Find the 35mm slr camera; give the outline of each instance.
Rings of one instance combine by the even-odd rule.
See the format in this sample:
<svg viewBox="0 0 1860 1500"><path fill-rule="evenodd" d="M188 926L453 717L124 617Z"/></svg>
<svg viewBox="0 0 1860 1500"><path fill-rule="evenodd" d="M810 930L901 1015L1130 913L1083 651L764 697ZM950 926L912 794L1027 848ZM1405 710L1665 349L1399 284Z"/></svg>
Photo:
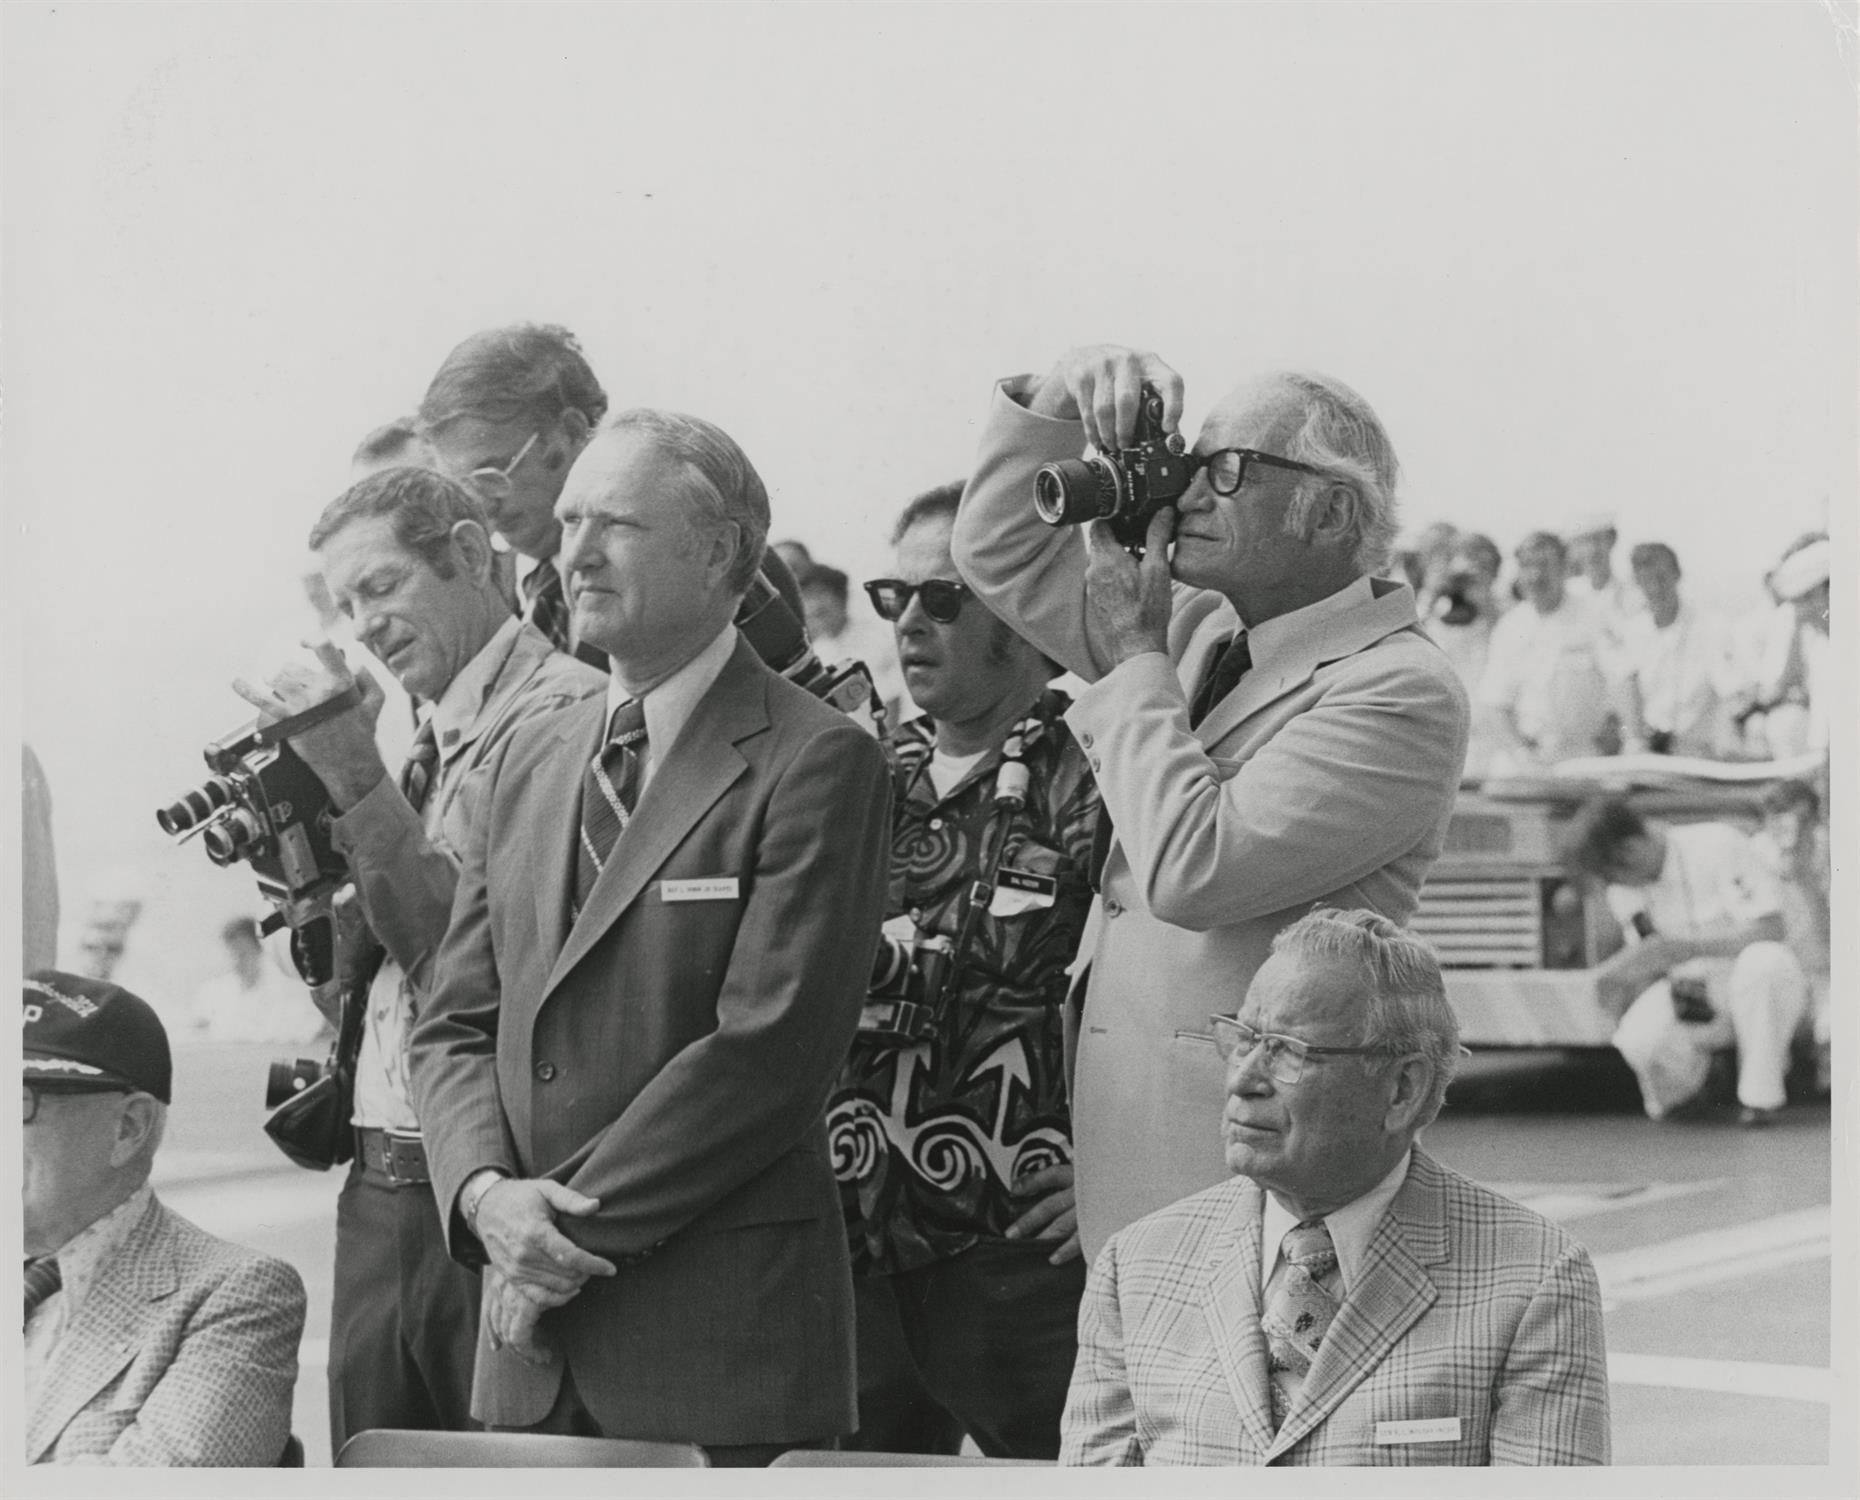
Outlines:
<svg viewBox="0 0 1860 1500"><path fill-rule="evenodd" d="M1088 451L1082 458L1045 464L1036 473L1034 502L1037 515L1049 525L1083 524L1095 520L1106 520L1116 540L1132 554L1142 555L1149 525L1155 513L1183 495L1192 480L1195 464L1181 435L1164 431L1162 397L1151 385L1143 385L1136 444L1110 453Z"/></svg>
<svg viewBox="0 0 1860 1500"><path fill-rule="evenodd" d="M919 937L913 941L883 934L877 951L867 997L858 1028L860 1038L884 1046L910 1046L934 1037L953 956L951 941L942 935Z"/></svg>

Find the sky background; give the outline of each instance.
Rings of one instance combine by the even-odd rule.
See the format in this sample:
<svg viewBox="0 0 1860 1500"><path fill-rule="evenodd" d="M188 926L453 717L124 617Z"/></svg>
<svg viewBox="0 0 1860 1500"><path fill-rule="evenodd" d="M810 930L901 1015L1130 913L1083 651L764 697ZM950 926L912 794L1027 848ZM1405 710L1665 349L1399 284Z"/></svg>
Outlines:
<svg viewBox="0 0 1860 1500"><path fill-rule="evenodd" d="M1758 576L1799 530L1853 516L1856 470L1856 129L1852 5L785 8L8 6L5 17L5 552L20 666L15 709L54 786L67 933L100 886L126 881L149 903L120 978L187 988L215 966L219 922L255 902L250 877L167 845L151 814L201 774L200 748L244 719L229 679L271 671L305 631L302 539L367 429L411 409L446 350L474 329L523 319L575 329L614 402L693 410L736 435L769 483L776 526L859 578L884 570L887 521L910 494L966 471L994 378L1047 366L1069 345L1106 339L1153 347L1186 376L1190 423L1241 377L1283 364L1322 368L1354 384L1382 414L1405 464L1407 519L1477 526L1501 542L1597 508L1618 512L1625 540L1669 539L1700 594L1728 605L1755 602Z"/></svg>

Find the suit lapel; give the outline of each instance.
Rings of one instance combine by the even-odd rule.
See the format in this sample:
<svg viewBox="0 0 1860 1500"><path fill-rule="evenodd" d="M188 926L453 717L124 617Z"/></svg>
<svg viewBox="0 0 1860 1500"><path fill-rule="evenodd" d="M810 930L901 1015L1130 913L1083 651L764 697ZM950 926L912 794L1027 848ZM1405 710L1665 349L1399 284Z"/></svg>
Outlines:
<svg viewBox="0 0 1860 1500"><path fill-rule="evenodd" d="M26 1456L28 1464L38 1462L80 1412L128 1365L143 1342L144 1330L155 1313L155 1305L178 1287L173 1229L152 1193L139 1222L98 1272L74 1318L66 1325L48 1362L42 1393L30 1416Z"/></svg>
<svg viewBox="0 0 1860 1500"><path fill-rule="evenodd" d="M535 814L527 841L527 864L536 913L536 926L544 972L551 967L569 938L569 910L579 834L581 784L606 722L606 699L600 695L560 715L559 727L550 745L541 748L528 773L533 787L513 803Z"/></svg>
<svg viewBox="0 0 1860 1500"><path fill-rule="evenodd" d="M748 643L739 640L735 653L699 703L673 745L661 753L655 746L656 767L635 811L558 955L542 994L546 996L639 896L648 881L727 789L747 771L748 763L736 746L742 740L765 729L769 722L763 668Z"/></svg>
<svg viewBox="0 0 1860 1500"><path fill-rule="evenodd" d="M1274 1444L1274 1454L1284 1452L1325 1421L1438 1299L1439 1292L1425 1267L1443 1261L1447 1255L1444 1196L1441 1180L1430 1159L1416 1148L1407 1177L1378 1226L1357 1280L1330 1325Z"/></svg>
<svg viewBox="0 0 1860 1500"><path fill-rule="evenodd" d="M1202 1285L1202 1304L1214 1336L1214 1343L1244 1429L1257 1454L1265 1454L1272 1445L1267 1345L1261 1324L1260 1277L1263 1194L1251 1181L1241 1183L1232 1210L1229 1230L1208 1266Z"/></svg>

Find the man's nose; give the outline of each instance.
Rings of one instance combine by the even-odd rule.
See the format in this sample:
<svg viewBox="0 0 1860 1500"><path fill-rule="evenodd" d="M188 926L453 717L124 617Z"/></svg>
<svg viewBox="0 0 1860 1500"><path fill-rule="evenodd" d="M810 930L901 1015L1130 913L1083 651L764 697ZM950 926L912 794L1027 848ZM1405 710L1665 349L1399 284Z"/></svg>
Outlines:
<svg viewBox="0 0 1860 1500"><path fill-rule="evenodd" d="M590 529L579 523L563 523L560 546L560 563L564 573L585 565L586 540Z"/></svg>
<svg viewBox="0 0 1860 1500"><path fill-rule="evenodd" d="M1237 1047L1227 1066L1226 1086L1229 1093L1246 1095L1256 1095L1272 1091L1273 1083L1267 1063L1267 1050L1264 1044L1257 1044L1243 1052Z"/></svg>

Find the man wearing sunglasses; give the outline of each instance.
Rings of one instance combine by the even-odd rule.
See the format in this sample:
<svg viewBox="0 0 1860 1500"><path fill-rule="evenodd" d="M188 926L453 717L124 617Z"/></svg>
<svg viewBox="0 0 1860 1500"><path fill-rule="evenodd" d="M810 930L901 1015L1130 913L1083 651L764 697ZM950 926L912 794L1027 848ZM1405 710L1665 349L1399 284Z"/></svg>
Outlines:
<svg viewBox="0 0 1860 1500"><path fill-rule="evenodd" d="M288 1264L212 1237L163 1206L148 1183L172 1093L172 1058L162 1023L147 1002L113 984L47 969L29 975L23 983L23 1221L25 1260L24 1371L27 1463L150 1466L274 1466L286 1451L306 1300L301 1278Z"/></svg>
<svg viewBox="0 0 1860 1500"><path fill-rule="evenodd" d="M1078 1038L1073 1090L1081 1235L1088 1256L1117 1228L1224 1175L1212 1132L1220 1086L1212 1051L1181 1039L1259 968L1273 935L1316 901L1369 908L1405 922L1443 839L1464 758L1469 710L1451 665L1419 628L1412 589L1378 575L1396 530L1397 458L1379 420L1360 396L1330 377L1281 373L1235 391L1209 411L1192 452L1196 472L1178 503L1154 516L1141 564L1117 545L1106 526L1048 527L1034 510L1034 476L1043 463L1133 442L1143 386L1161 395L1168 429L1182 419L1183 380L1154 354L1097 345L1068 353L1043 379L1011 378L998 388L954 537L954 557L965 579L1003 620L1089 683L1067 716L1091 760L1109 820L1099 903L1083 948L1094 957Z"/></svg>
<svg viewBox="0 0 1860 1500"><path fill-rule="evenodd" d="M1083 753L1063 722L1068 698L1048 685L1054 666L986 610L956 577L948 542L961 492L960 482L925 493L906 506L894 531L895 575L865 584L876 613L892 623L909 693L926 713L897 733L886 934L902 944L948 943L948 976L934 995L919 995L936 1017L920 1034L900 1037L881 995L855 1040L827 1118L851 1238L858 1337L860 1430L842 1446L868 1451L957 1452L966 1434L990 1457L1052 1460L1058 1454L1060 1413L1076 1353L1076 1318L1084 1280L1073 1210L1070 1115L1065 1092L1062 1010L1070 961L1090 909L1089 856L1099 803Z"/></svg>
<svg viewBox="0 0 1860 1500"><path fill-rule="evenodd" d="M1115 1234L1094 1265L1080 1319L1080 1358L1067 1403L1062 1461L1085 1465L1595 1465L1609 1462L1608 1386L1599 1283L1587 1250L1556 1224L1439 1164L1416 1141L1437 1113L1457 1065L1459 1029L1433 952L1375 912L1318 909L1277 936L1237 1015L1214 1015L1190 1040L1224 1063L1226 1096L1218 1136L1232 1177Z"/></svg>

